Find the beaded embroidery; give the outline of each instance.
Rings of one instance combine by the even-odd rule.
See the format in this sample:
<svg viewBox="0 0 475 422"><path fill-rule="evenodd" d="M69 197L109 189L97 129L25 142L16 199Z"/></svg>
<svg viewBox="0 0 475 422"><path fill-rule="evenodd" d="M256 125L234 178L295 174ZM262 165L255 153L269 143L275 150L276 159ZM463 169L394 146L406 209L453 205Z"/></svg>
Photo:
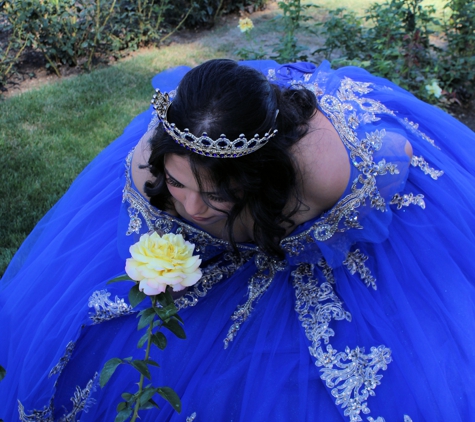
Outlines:
<svg viewBox="0 0 475 422"><path fill-rule="evenodd" d="M109 300L110 294L107 290L94 291L89 299L88 304L90 308L94 307L95 313L90 312L89 317L93 322L93 324L98 324L114 318L133 313L133 308L122 299L116 296L114 301Z"/></svg>
<svg viewBox="0 0 475 422"><path fill-rule="evenodd" d="M60 358L60 360L51 370L48 376L49 377L50 377L61 372L67 364L69 361L74 350L75 344L72 340L67 344L64 355Z"/></svg>
<svg viewBox="0 0 475 422"><path fill-rule="evenodd" d="M296 297L295 307L307 337L311 343L309 350L311 355L315 358L315 365L320 368L321 377L336 399L336 404L341 406L345 415L353 422L362 421L360 414L368 414L370 410L367 404L367 399L375 394L374 390L380 383L382 376L377 373L381 370L386 370L388 365L391 361L391 350L384 346L371 347L370 353L365 354L363 348L357 347L353 349L346 347L344 352L338 352L329 344L330 338L335 335L334 331L330 326L331 320L342 320L351 321L351 314L344 310L342 302L337 296L328 280L320 282L313 276L314 272L313 266L309 264L301 264L292 274ZM322 342L327 345L323 350Z"/></svg>
<svg viewBox="0 0 475 422"><path fill-rule="evenodd" d="M422 156L418 157L417 156L413 156L411 160L411 164L413 167L417 167L421 169L424 173L424 174L429 175L432 179L436 180L445 173L441 170L437 170L429 166L427 162Z"/></svg>
<svg viewBox="0 0 475 422"><path fill-rule="evenodd" d="M77 385L73 395L70 399L73 405L71 411L57 419L56 420L60 422L69 422L76 421L76 417L82 412L87 411L88 407L94 403L94 401L90 396L93 391L95 391L95 384L98 378L98 373L95 373L93 378L88 382L84 389L82 389ZM26 414L23 404L18 400L18 406L19 420L22 422L55 422L53 399L51 399L50 404L42 410L32 410L30 414Z"/></svg>
<svg viewBox="0 0 475 422"><path fill-rule="evenodd" d="M237 310L234 313L231 318L234 321L224 341L224 348L226 349L234 338L241 325L249 316L253 308L253 304L263 295L270 285L275 276L276 272L284 270L286 267L285 262L281 262L269 257L262 253L258 253L255 258L255 261L258 272L252 276L248 284L248 299L243 305L239 305Z"/></svg>
<svg viewBox="0 0 475 422"><path fill-rule="evenodd" d="M396 205L398 210L403 207L407 207L413 204L420 206L423 209L425 209L425 201L423 200L424 196L421 194L415 195L413 193L401 195L396 193L392 199L389 204Z"/></svg>
<svg viewBox="0 0 475 422"><path fill-rule="evenodd" d="M419 124L411 121L407 118L403 118L405 119L401 121L405 124L405 126L408 128L414 133L429 143L434 147L438 149L440 149L436 144L435 146L435 141L428 136L419 129Z"/></svg>
<svg viewBox="0 0 475 422"><path fill-rule="evenodd" d="M358 272L362 281L364 282L367 287L371 287L377 291L376 280L371 274L370 270L364 264L369 258L363 254L358 248L354 251L348 253L346 259L342 262L348 269L352 275Z"/></svg>

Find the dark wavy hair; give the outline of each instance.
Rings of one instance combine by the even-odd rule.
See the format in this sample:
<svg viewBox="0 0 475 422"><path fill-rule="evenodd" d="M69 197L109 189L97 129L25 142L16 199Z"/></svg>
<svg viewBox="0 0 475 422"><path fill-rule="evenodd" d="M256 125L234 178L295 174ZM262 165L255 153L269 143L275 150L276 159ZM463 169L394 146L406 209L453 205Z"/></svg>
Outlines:
<svg viewBox="0 0 475 422"><path fill-rule="evenodd" d="M232 228L239 215L246 209L254 220L253 234L254 240L260 248L279 257L284 257L279 243L286 233L286 229L294 224L292 217L302 205L299 186L301 175L290 151L291 147L307 133L309 121L316 111L316 100L313 93L305 89L282 89L270 83L259 71L225 58L206 62L189 71L180 82L176 95L168 111L168 120L182 130L188 128L193 134L198 136L205 132L214 139L224 133L230 139L235 139L243 132L248 139L256 134L262 135L274 129L278 129L277 135L269 140L267 144L254 153L238 158L214 158L198 155L178 145L159 125L150 141L151 153L148 167L157 180L145 184L145 190L153 205L161 209L173 208L166 182L164 163L166 154L174 154L188 158L197 183L201 188L203 177L212 182L218 195L233 203L232 209L228 213L226 227L232 247L237 251Z"/></svg>

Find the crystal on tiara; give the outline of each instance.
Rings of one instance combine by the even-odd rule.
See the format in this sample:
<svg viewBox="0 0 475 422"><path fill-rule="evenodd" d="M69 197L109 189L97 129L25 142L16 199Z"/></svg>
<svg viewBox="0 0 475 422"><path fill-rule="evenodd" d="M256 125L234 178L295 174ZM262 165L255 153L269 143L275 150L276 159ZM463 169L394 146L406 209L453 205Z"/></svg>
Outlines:
<svg viewBox="0 0 475 422"><path fill-rule="evenodd" d="M254 152L263 146L277 133L276 129L270 133L266 133L262 138L257 134L249 140L242 133L236 140L230 140L222 133L218 139L212 139L204 131L200 137L193 135L187 127L182 131L178 129L174 123L170 123L167 119L167 115L168 109L171 103L168 93L162 93L158 88L151 101L152 106L155 110L159 120L163 125L164 130L180 145L200 155L219 158L237 158Z"/></svg>

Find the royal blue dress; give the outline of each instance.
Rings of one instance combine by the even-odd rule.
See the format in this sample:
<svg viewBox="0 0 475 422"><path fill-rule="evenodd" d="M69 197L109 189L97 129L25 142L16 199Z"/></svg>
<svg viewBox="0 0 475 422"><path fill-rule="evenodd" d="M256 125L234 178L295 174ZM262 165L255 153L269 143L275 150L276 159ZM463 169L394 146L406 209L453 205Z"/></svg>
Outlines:
<svg viewBox="0 0 475 422"><path fill-rule="evenodd" d="M0 362L8 371L0 386L0 418L9 421L113 421L123 392L135 392L139 373L122 365L103 389L99 385L99 372L111 357L144 357L136 345L142 333L137 331L136 309L132 309L127 298L130 283L105 284L123 272L129 246L148 231L181 232L201 256L203 277L186 295L177 300L187 337L184 341L169 334L166 351L153 350L153 358L162 365L153 374L154 386L171 386L182 399L183 411L178 415L167 402L158 400L160 409L141 412L141 421L283 421L452 421L475 421L475 133L444 112L421 101L395 85L353 66L332 71L326 62L318 67L304 63L282 65L269 61L244 62L261 71L275 84L313 90L320 110L332 122L346 148L352 170L346 191L332 209L300 226L281 243L287 257L281 262L265 254L252 244L240 244L240 258L230 252L229 245L188 222L154 208L138 192L130 177L131 151L149 126L154 127L151 108L135 118L122 134L84 170L64 196L40 222L17 253L1 281L0 322ZM180 67L157 74L152 83L163 91L172 91L189 68ZM406 139L413 145L414 155L410 160L404 152Z"/></svg>

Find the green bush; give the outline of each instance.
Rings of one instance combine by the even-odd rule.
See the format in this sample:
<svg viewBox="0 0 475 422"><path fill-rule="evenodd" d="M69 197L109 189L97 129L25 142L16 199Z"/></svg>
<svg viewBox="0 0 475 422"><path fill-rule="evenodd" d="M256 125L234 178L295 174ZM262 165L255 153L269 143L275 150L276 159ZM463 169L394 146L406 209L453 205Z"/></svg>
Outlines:
<svg viewBox="0 0 475 422"><path fill-rule="evenodd" d="M315 51L314 54L323 54L336 67L350 64L364 67L372 73L389 79L414 93L424 100L445 105L450 102L467 100L473 96L475 88L475 3L471 0L449 0L444 8L448 11L448 18L442 23L436 18L434 6L422 6L422 0L391 0L381 4L377 2L371 6L363 18L343 9L331 11L328 19L321 24L321 32L326 38L324 47ZM448 44L443 49L430 43L430 37L437 28L442 30ZM434 93L427 85L443 88L444 97Z"/></svg>
<svg viewBox="0 0 475 422"><path fill-rule="evenodd" d="M324 47L314 53L321 53L336 66L352 64L364 67L372 73L389 79L426 100L433 101L432 95L425 89L425 85L437 77L437 55L438 49L429 42L429 37L433 32L432 28L439 24L432 6L421 6L422 0L392 0L383 4L377 3L373 4L367 12L365 18L358 17L353 13L340 9L330 12L330 18L322 24L322 32L326 38ZM334 52L338 52L338 58L332 59Z"/></svg>
<svg viewBox="0 0 475 422"><path fill-rule="evenodd" d="M105 59L111 55L118 55L125 50L135 49L141 46L160 43L174 31L183 25L192 26L211 25L219 14L234 11L248 7L261 8L267 0L243 0L239 1L225 0L43 0L0 0L0 22L4 22L0 30L0 40L5 37L8 41L0 44L0 88L15 70L15 66L25 49L31 48L42 53L47 63L47 67L53 70L60 76L59 66L64 65L73 66L82 65L90 69L96 58Z"/></svg>
<svg viewBox="0 0 475 422"><path fill-rule="evenodd" d="M452 90L455 98L459 97L462 101L470 98L474 95L475 89L475 2L472 0L449 0L444 8L449 12L449 16L444 23L444 31L447 42L447 46L441 58L440 71L440 78L448 90Z"/></svg>

